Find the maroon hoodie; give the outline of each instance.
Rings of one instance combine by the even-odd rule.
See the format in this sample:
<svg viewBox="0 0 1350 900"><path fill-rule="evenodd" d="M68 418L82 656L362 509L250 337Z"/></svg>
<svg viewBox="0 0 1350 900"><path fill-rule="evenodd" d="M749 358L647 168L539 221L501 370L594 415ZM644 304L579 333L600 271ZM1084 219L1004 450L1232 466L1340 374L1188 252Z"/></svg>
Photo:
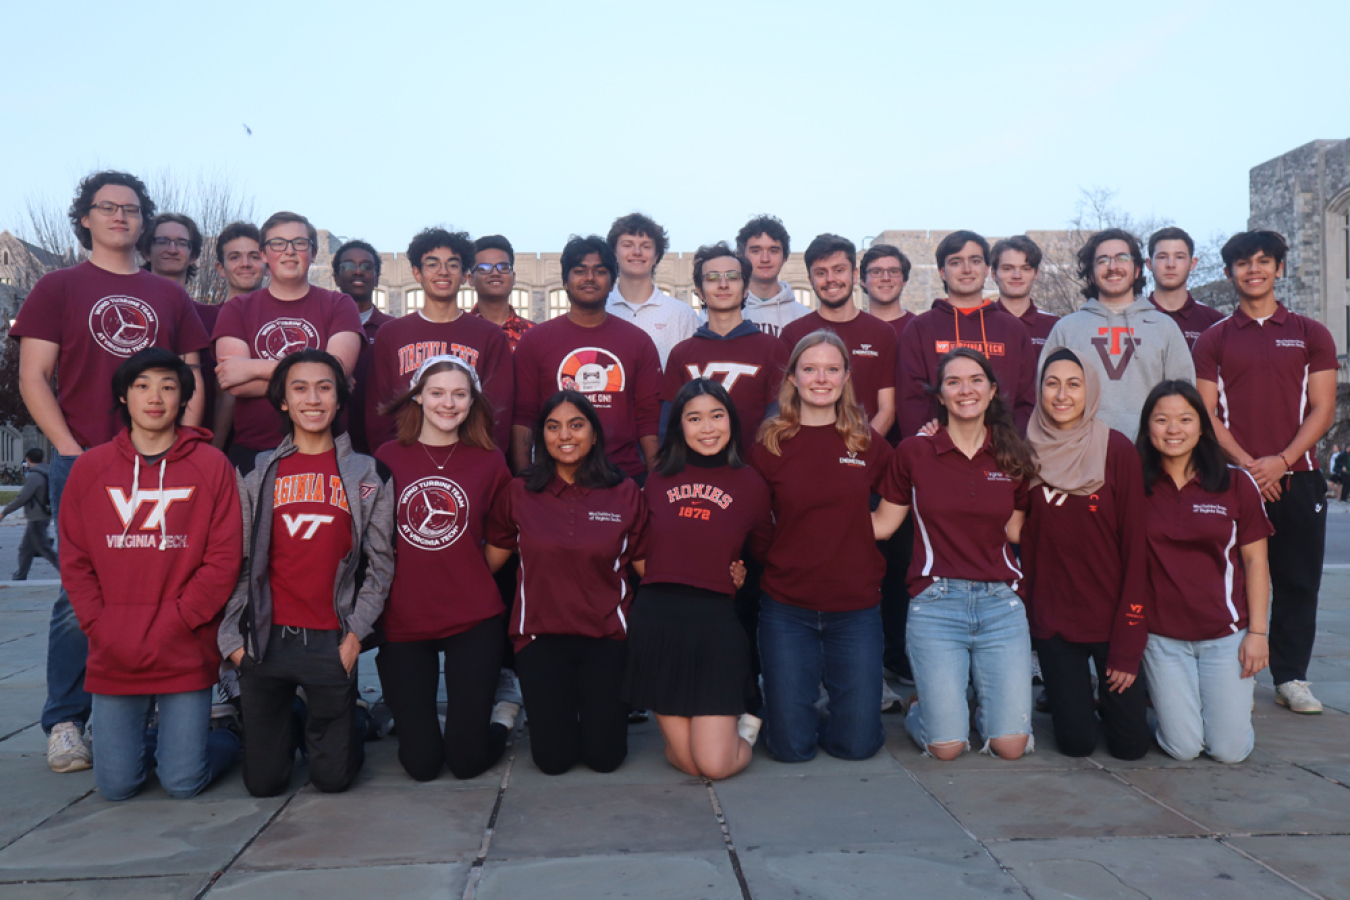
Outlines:
<svg viewBox="0 0 1350 900"><path fill-rule="evenodd" d="M159 462L147 464L133 446L128 431L78 457L65 486L59 515L61 578L89 644L86 687L92 694L141 695L202 690L216 684L221 659L215 639L221 613L237 581L242 557L242 520L235 474L224 454L210 446L210 431L179 425L175 443Z"/></svg>

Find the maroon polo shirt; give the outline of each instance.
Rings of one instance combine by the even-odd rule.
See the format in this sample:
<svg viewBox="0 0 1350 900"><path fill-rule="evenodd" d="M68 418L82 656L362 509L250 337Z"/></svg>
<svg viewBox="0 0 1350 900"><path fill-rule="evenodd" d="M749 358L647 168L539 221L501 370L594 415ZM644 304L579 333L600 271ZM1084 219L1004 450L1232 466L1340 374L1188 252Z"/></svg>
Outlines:
<svg viewBox="0 0 1350 900"><path fill-rule="evenodd" d="M383 629L390 641L432 640L459 634L489 618L503 613L501 598L482 552L486 523L496 498L512 480L502 452L459 444L448 447L430 447L419 442L407 447L392 441L377 449L376 456L392 472L395 495L396 567L383 615ZM452 583L454 590L434 589Z"/></svg>
<svg viewBox="0 0 1350 900"><path fill-rule="evenodd" d="M206 349L210 342L192 302L179 284L139 269L131 275L115 274L88 261L43 275L26 298L9 333L12 338L33 338L58 345L57 402L74 439L86 450L111 440L124 428L112 405L110 384L117 368L136 352L154 345L180 355Z"/></svg>
<svg viewBox="0 0 1350 900"><path fill-rule="evenodd" d="M998 465L988 439L973 460L957 449L945 427L931 437L913 436L902 441L886 471L879 492L887 501L910 508L915 522L914 549L907 581L911 596L916 596L940 577L983 582L1004 582L1020 593L1023 573L1006 538L1006 526L1014 511L1028 509L1028 484L1005 474Z"/></svg>
<svg viewBox="0 0 1350 900"><path fill-rule="evenodd" d="M712 338L696 335L679 343L671 350L661 383L660 401L671 403L682 386L695 378L707 378L717 381L726 389L740 420L742 432L742 446L748 448L752 443L769 406L776 403L789 353L781 340L757 330L730 338Z"/></svg>
<svg viewBox="0 0 1350 900"><path fill-rule="evenodd" d="M424 361L437 355L454 355L469 363L479 376L482 390L492 409L494 421L493 440L504 451L509 445L511 412L514 400L514 379L510 347L504 331L485 319L462 312L452 322L440 323L428 321L420 312L414 311L383 326L376 335L372 349L370 372L371 390L366 399L366 429L370 446L377 448L395 437L397 429L396 419L379 413L379 407L395 399L409 389L411 380Z"/></svg>
<svg viewBox="0 0 1350 900"><path fill-rule="evenodd" d="M1040 639L1060 638L1075 643L1109 643L1108 667L1135 675L1147 641L1146 609L1150 604L1150 586L1147 579L1144 522L1145 503L1140 459L1132 441L1113 429L1108 439L1104 485L1091 495L1068 495L1043 482L1030 489L1030 508L1020 537L1031 636Z"/></svg>
<svg viewBox="0 0 1350 900"><path fill-rule="evenodd" d="M487 543L520 554L520 566L508 631L517 651L542 634L565 635L626 640L628 611L632 601L625 572L630 562L647 557L646 505L637 484L628 478L614 488L590 490L557 479L537 494L525 490L523 479L513 479L499 495L488 523Z"/></svg>
<svg viewBox="0 0 1350 900"><path fill-rule="evenodd" d="M213 342L227 336L244 341L253 359L278 360L304 349L326 349L332 336L345 332L364 334L355 302L348 295L311 285L305 297L292 301L277 300L266 288L232 298L223 305L212 334ZM281 416L264 397L237 397L234 409L234 443L258 450L273 448L281 443Z"/></svg>
<svg viewBox="0 0 1350 900"><path fill-rule="evenodd" d="M656 436L659 432L661 363L655 346L645 330L610 314L595 328L582 327L564 315L536 325L521 336L514 355L516 382L514 424L534 429L539 411L546 400L564 387L580 391L595 407L605 433L607 457L632 477L646 472L646 463L637 440L643 436Z"/></svg>
<svg viewBox="0 0 1350 900"><path fill-rule="evenodd" d="M1317 321L1288 311L1282 304L1277 304L1275 312L1260 324L1240 309L1203 333L1192 349L1197 378L1217 384L1220 416L1238 444L1256 458L1278 455L1289 445L1309 412L1308 383L1310 374L1339 368L1334 340L1327 328ZM1301 458L1287 461L1292 471L1315 471L1319 466L1311 447Z"/></svg>
<svg viewBox="0 0 1350 900"><path fill-rule="evenodd" d="M832 425L802 426L796 435L780 443L781 456L772 455L761 443L754 446L751 461L769 486L775 529L762 582L763 590L777 602L822 612L853 611L877 606L886 563L876 547L870 514L870 498L882 476L892 451L882 436L873 430L867 451L852 453Z"/></svg>
<svg viewBox="0 0 1350 900"><path fill-rule="evenodd" d="M1186 340L1188 348L1193 351L1200 335L1210 327L1225 318L1224 313L1198 301L1188 292L1187 299L1181 308L1175 311L1164 309L1155 298L1155 294L1151 292L1148 299L1157 309L1170 317L1178 326Z"/></svg>
<svg viewBox="0 0 1350 900"><path fill-rule="evenodd" d="M790 355L800 340L815 331L824 329L836 333L848 349L850 377L857 401L863 406L869 422L876 416L878 409L877 393L881 390L896 387L896 332L889 324L868 313L859 311L856 317L846 322L831 322L814 312L793 321L782 329L781 338Z"/></svg>
<svg viewBox="0 0 1350 900"><path fill-rule="evenodd" d="M1163 473L1156 481L1146 503L1146 529L1149 579L1154 600L1147 612L1149 633L1184 641L1214 640L1236 633L1248 626L1244 571L1239 548L1267 538L1275 532L1267 518L1260 492L1249 473L1231 466L1229 490L1216 494L1205 492L1194 478L1178 491L1171 477Z"/></svg>
<svg viewBox="0 0 1350 900"><path fill-rule="evenodd" d="M1050 333L1059 317L1042 310L1032 301L1024 315L1016 316L1003 303L1001 299L994 303L995 308L1019 319L1025 326L1034 351L1038 355L1045 344Z"/></svg>
<svg viewBox="0 0 1350 900"><path fill-rule="evenodd" d="M643 582L683 584L731 596L736 592L730 572L731 563L742 558L742 551L749 538L753 555L763 558L773 533L768 486L751 466L706 468L687 464L680 473L669 477L653 472L645 482L644 495L650 514L648 523L649 545Z"/></svg>
<svg viewBox="0 0 1350 900"><path fill-rule="evenodd" d="M354 384L351 401L347 410L347 429L352 441L353 449L360 453L370 455L379 445L372 447L368 441L366 425L366 406L368 401L370 370L374 339L379 329L395 319L372 306L370 317L363 323L363 341L353 373Z"/></svg>

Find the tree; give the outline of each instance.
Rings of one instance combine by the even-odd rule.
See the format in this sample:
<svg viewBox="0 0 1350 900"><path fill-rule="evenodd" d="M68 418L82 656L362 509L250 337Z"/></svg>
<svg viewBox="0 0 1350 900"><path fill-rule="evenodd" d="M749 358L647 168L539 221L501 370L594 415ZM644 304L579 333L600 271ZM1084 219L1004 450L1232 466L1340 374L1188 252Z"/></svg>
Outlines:
<svg viewBox="0 0 1350 900"><path fill-rule="evenodd" d="M188 293L201 302L216 305L224 302L228 289L225 279L217 271L215 261L215 238L226 225L235 221L253 221L254 199L237 190L236 186L219 173L199 173L193 177L180 177L168 170L160 170L148 180L147 186L159 212L183 213L195 221L205 238L195 277L188 285Z"/></svg>

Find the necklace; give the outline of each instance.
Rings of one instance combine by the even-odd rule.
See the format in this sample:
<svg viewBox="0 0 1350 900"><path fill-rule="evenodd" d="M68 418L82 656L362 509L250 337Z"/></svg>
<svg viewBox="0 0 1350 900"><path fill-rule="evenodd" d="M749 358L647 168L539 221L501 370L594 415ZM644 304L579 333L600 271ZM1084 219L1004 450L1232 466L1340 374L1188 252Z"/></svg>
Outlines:
<svg viewBox="0 0 1350 900"><path fill-rule="evenodd" d="M451 458L454 454L459 444L458 441L454 444L442 463L437 464L426 444L419 441L419 444L438 471L442 471L449 462Z"/></svg>

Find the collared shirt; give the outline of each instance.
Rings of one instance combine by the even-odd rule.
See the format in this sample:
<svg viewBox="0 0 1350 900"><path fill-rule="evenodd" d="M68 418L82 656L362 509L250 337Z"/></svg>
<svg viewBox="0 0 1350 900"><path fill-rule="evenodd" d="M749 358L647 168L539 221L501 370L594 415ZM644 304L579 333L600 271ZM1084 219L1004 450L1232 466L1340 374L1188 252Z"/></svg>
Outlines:
<svg viewBox="0 0 1350 900"><path fill-rule="evenodd" d="M616 285L612 290L607 301L607 311L626 321L636 325L650 336L657 349L661 366L664 370L670 352L677 344L693 336L699 325L698 316L689 305L664 293L654 286L651 296L643 303L635 304L624 298Z"/></svg>
<svg viewBox="0 0 1350 900"><path fill-rule="evenodd" d="M518 315L513 308L508 307L509 313L507 320L500 326L506 335L510 349L513 353L522 335L534 326L533 322ZM472 315L483 317L478 304L472 308Z"/></svg>
<svg viewBox="0 0 1350 900"><path fill-rule="evenodd" d="M1193 351L1196 343L1202 333L1210 327L1226 317L1221 311L1195 300L1188 290L1187 299L1179 310L1167 310L1159 304L1154 293L1150 293L1148 299L1155 307L1173 319L1181 330L1189 348Z"/></svg>
<svg viewBox="0 0 1350 900"><path fill-rule="evenodd" d="M1001 298L993 305L998 309L1008 313L1019 319L1027 327L1028 335L1035 350L1039 353L1059 317L1038 308L1034 301L1030 302L1027 311L1019 317L1005 306Z"/></svg>

